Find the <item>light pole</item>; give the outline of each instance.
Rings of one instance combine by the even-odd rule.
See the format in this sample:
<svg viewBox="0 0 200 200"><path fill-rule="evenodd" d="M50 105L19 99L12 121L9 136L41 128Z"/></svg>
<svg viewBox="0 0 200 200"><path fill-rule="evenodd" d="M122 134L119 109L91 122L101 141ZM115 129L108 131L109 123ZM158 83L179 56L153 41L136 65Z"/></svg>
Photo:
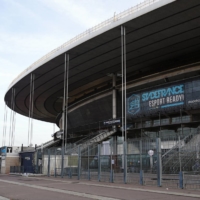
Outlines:
<svg viewBox="0 0 200 200"><path fill-rule="evenodd" d="M150 163L151 173L153 170L153 159L154 151L153 150L149 150L148 153L148 154L150 157Z"/></svg>

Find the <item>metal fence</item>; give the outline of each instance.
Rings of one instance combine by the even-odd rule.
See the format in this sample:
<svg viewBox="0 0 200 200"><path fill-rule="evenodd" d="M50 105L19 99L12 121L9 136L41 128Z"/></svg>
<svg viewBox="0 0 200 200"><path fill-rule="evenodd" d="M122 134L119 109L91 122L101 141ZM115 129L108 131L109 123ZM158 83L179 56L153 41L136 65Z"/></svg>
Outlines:
<svg viewBox="0 0 200 200"><path fill-rule="evenodd" d="M144 132L145 137L139 138L129 138L125 143L122 137L113 136L107 141L102 142L101 144L93 143L87 147L78 145L77 153L68 150L64 153L61 148L56 147L49 149L43 149L42 158L43 174L50 176L60 177L72 179L76 179L95 180L105 182L124 183L146 185L152 185L163 186L169 188L177 188L200 189L200 167L199 163L200 143L200 132L199 128L193 128L185 127L177 130L176 132L172 130L160 130L159 133L155 132ZM68 144L68 149L75 147L72 145Z"/></svg>
<svg viewBox="0 0 200 200"><path fill-rule="evenodd" d="M34 166L25 166L27 167L21 166L10 166L10 173L16 173L20 174L32 172L35 174L42 174L42 166L32 165Z"/></svg>
<svg viewBox="0 0 200 200"><path fill-rule="evenodd" d="M10 166L10 173L24 173L24 167L22 166Z"/></svg>

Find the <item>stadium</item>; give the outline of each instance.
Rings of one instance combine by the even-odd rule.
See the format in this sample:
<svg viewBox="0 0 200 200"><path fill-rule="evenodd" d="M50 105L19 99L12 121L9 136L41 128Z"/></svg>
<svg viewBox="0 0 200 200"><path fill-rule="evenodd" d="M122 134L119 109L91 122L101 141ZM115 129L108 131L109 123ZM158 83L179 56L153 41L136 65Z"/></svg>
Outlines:
<svg viewBox="0 0 200 200"><path fill-rule="evenodd" d="M53 135L54 139L42 145L37 148L37 156L39 151L44 153L42 160L44 169L43 173L51 174L54 169L61 169L61 175L68 174L70 164L70 175L75 174L76 166L80 165L83 172L89 169L97 172L99 180L100 166L106 172L124 173L124 180L127 181L127 173L137 173L141 170L148 172L159 171L158 175L164 173L177 173L181 171L199 171L199 162L200 140L199 134L200 116L200 60L199 56L200 50L200 2L196 0L148 0L116 15L70 40L46 55L34 63L19 75L10 85L5 95L5 101L8 107L14 111L27 117L57 124L60 130ZM65 150L54 153L59 155L60 164L53 163L51 156L55 154L50 150L61 148ZM104 156L100 165L98 155ZM81 164L78 158L82 154ZM71 173L71 165L75 171ZM73 154L75 159L70 159ZM31 130L30 132L30 144L31 142ZM78 176L82 175L79 170ZM113 176L109 179L113 181Z"/></svg>

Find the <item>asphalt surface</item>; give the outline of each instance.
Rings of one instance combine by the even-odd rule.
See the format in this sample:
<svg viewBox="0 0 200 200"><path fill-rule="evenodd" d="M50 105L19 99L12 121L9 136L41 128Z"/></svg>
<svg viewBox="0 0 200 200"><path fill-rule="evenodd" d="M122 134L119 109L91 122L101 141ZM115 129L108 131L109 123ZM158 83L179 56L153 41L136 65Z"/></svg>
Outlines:
<svg viewBox="0 0 200 200"><path fill-rule="evenodd" d="M108 183L93 181L87 181L71 179L63 179L59 178L47 177L30 177L7 175L0 175L0 200L57 200L55 199L64 200L84 200L88 199L107 200L166 200L170 199L181 200L191 200L200 199L200 190L170 189L162 187L148 186L138 186L130 184L124 184Z"/></svg>

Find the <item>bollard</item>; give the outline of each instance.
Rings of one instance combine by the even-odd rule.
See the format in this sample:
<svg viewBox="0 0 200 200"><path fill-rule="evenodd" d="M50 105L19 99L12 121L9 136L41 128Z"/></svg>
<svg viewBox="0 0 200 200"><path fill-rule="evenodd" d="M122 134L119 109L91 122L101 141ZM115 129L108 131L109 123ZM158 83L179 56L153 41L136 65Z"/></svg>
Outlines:
<svg viewBox="0 0 200 200"><path fill-rule="evenodd" d="M56 169L55 167L54 177L56 177Z"/></svg>
<svg viewBox="0 0 200 200"><path fill-rule="evenodd" d="M77 179L80 180L81 172L81 150L79 145L78 150L78 175Z"/></svg>
<svg viewBox="0 0 200 200"><path fill-rule="evenodd" d="M161 150L161 139L159 138L156 139L157 155L157 185L158 187L162 187L162 165Z"/></svg>
<svg viewBox="0 0 200 200"><path fill-rule="evenodd" d="M124 156L123 154L124 158L124 183L127 184L127 143L125 140L123 145L124 151Z"/></svg>
<svg viewBox="0 0 200 200"><path fill-rule="evenodd" d="M72 177L71 167L70 166L69 175L70 180Z"/></svg>
<svg viewBox="0 0 200 200"><path fill-rule="evenodd" d="M144 185L144 175L143 170L140 170L140 185Z"/></svg>
<svg viewBox="0 0 200 200"><path fill-rule="evenodd" d="M101 179L101 157L100 159L101 152L100 154L101 150L101 147L99 143L98 146L98 180L100 183Z"/></svg>
<svg viewBox="0 0 200 200"><path fill-rule="evenodd" d="M90 180L90 169L88 169L88 180Z"/></svg>
<svg viewBox="0 0 200 200"><path fill-rule="evenodd" d="M50 149L48 149L48 169L47 176L50 177Z"/></svg>
<svg viewBox="0 0 200 200"><path fill-rule="evenodd" d="M181 170L179 173L179 188L184 189L184 174Z"/></svg>
<svg viewBox="0 0 200 200"><path fill-rule="evenodd" d="M110 182L113 183L114 181L114 170L111 170L110 173Z"/></svg>

